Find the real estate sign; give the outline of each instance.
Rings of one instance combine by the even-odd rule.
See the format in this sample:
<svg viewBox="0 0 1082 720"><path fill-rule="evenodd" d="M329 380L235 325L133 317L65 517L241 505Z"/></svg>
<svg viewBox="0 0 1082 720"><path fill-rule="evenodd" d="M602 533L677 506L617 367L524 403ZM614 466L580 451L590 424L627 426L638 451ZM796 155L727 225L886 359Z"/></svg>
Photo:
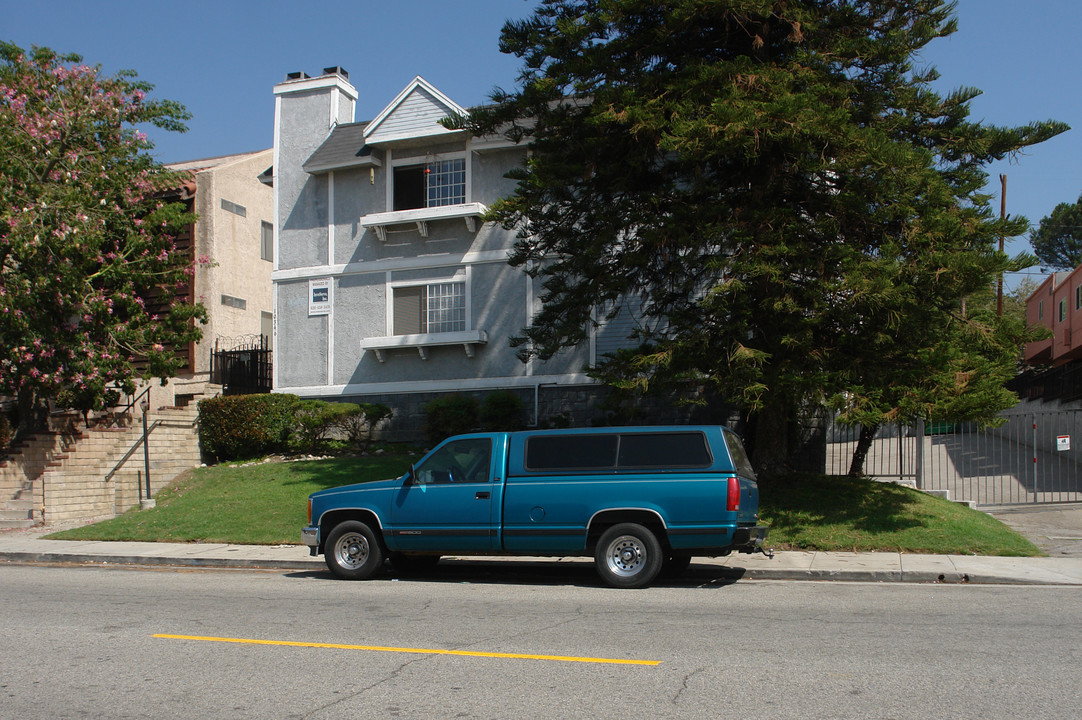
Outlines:
<svg viewBox="0 0 1082 720"><path fill-rule="evenodd" d="M309 279L309 316L328 315L331 310L331 278Z"/></svg>

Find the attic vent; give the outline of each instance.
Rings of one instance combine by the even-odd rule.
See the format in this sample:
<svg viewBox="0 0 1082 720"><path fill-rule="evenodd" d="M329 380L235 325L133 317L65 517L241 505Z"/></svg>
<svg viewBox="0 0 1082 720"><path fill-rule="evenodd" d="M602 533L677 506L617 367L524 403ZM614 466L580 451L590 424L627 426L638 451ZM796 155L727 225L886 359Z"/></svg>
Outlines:
<svg viewBox="0 0 1082 720"><path fill-rule="evenodd" d="M340 66L331 66L323 69L323 75L339 75L344 79L348 80L349 74L345 69Z"/></svg>
<svg viewBox="0 0 1082 720"><path fill-rule="evenodd" d="M307 73L300 71L295 72L290 72L286 74L286 79L287 81L307 79L310 77Z"/></svg>

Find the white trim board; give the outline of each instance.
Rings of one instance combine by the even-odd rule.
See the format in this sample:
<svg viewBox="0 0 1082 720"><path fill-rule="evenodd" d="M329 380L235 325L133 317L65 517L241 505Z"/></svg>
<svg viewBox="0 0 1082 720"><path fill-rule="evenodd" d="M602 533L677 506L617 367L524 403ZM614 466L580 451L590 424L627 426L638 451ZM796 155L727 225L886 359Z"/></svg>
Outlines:
<svg viewBox="0 0 1082 720"><path fill-rule="evenodd" d="M583 374L576 374L473 378L465 378L449 380L407 381L316 386L282 387L275 387L273 392L295 394L302 397L313 397L359 395L400 394L409 394L435 392L452 392L458 390L494 390L512 388L530 389L539 384L550 386L598 386L602 384Z"/></svg>
<svg viewBox="0 0 1082 720"><path fill-rule="evenodd" d="M288 282L326 276L340 276L390 271L423 269L476 264L507 263L509 250L496 250L450 254L426 255L413 258L401 258L322 266L315 266L273 271L271 275L272 282Z"/></svg>

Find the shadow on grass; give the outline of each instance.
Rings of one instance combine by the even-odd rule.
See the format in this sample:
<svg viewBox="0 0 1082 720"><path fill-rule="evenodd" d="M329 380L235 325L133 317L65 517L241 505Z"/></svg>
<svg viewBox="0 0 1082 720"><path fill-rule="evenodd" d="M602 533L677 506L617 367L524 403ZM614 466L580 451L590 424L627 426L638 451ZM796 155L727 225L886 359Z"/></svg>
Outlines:
<svg viewBox="0 0 1082 720"><path fill-rule="evenodd" d="M406 472L412 463L420 459L421 454L393 454L395 455L346 457L321 460L281 463L279 472L283 475L283 484L290 485L305 484L316 490L336 487L357 483L397 478Z"/></svg>
<svg viewBox="0 0 1082 720"><path fill-rule="evenodd" d="M893 484L843 476L828 476L809 474L798 474L759 482L761 515L769 522L772 531L794 536L815 528L826 526L845 527L873 535L896 532L926 526L925 522L914 514L917 503L911 490Z"/></svg>

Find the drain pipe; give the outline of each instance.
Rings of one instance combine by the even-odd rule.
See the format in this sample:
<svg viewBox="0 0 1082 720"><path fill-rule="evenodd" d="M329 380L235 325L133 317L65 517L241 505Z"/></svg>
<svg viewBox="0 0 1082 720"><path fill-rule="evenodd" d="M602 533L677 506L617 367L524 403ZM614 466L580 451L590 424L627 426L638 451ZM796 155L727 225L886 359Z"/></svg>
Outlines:
<svg viewBox="0 0 1082 720"><path fill-rule="evenodd" d="M539 391L542 386L558 386L558 383L536 383L534 389L534 416L533 427L535 428L539 427Z"/></svg>

